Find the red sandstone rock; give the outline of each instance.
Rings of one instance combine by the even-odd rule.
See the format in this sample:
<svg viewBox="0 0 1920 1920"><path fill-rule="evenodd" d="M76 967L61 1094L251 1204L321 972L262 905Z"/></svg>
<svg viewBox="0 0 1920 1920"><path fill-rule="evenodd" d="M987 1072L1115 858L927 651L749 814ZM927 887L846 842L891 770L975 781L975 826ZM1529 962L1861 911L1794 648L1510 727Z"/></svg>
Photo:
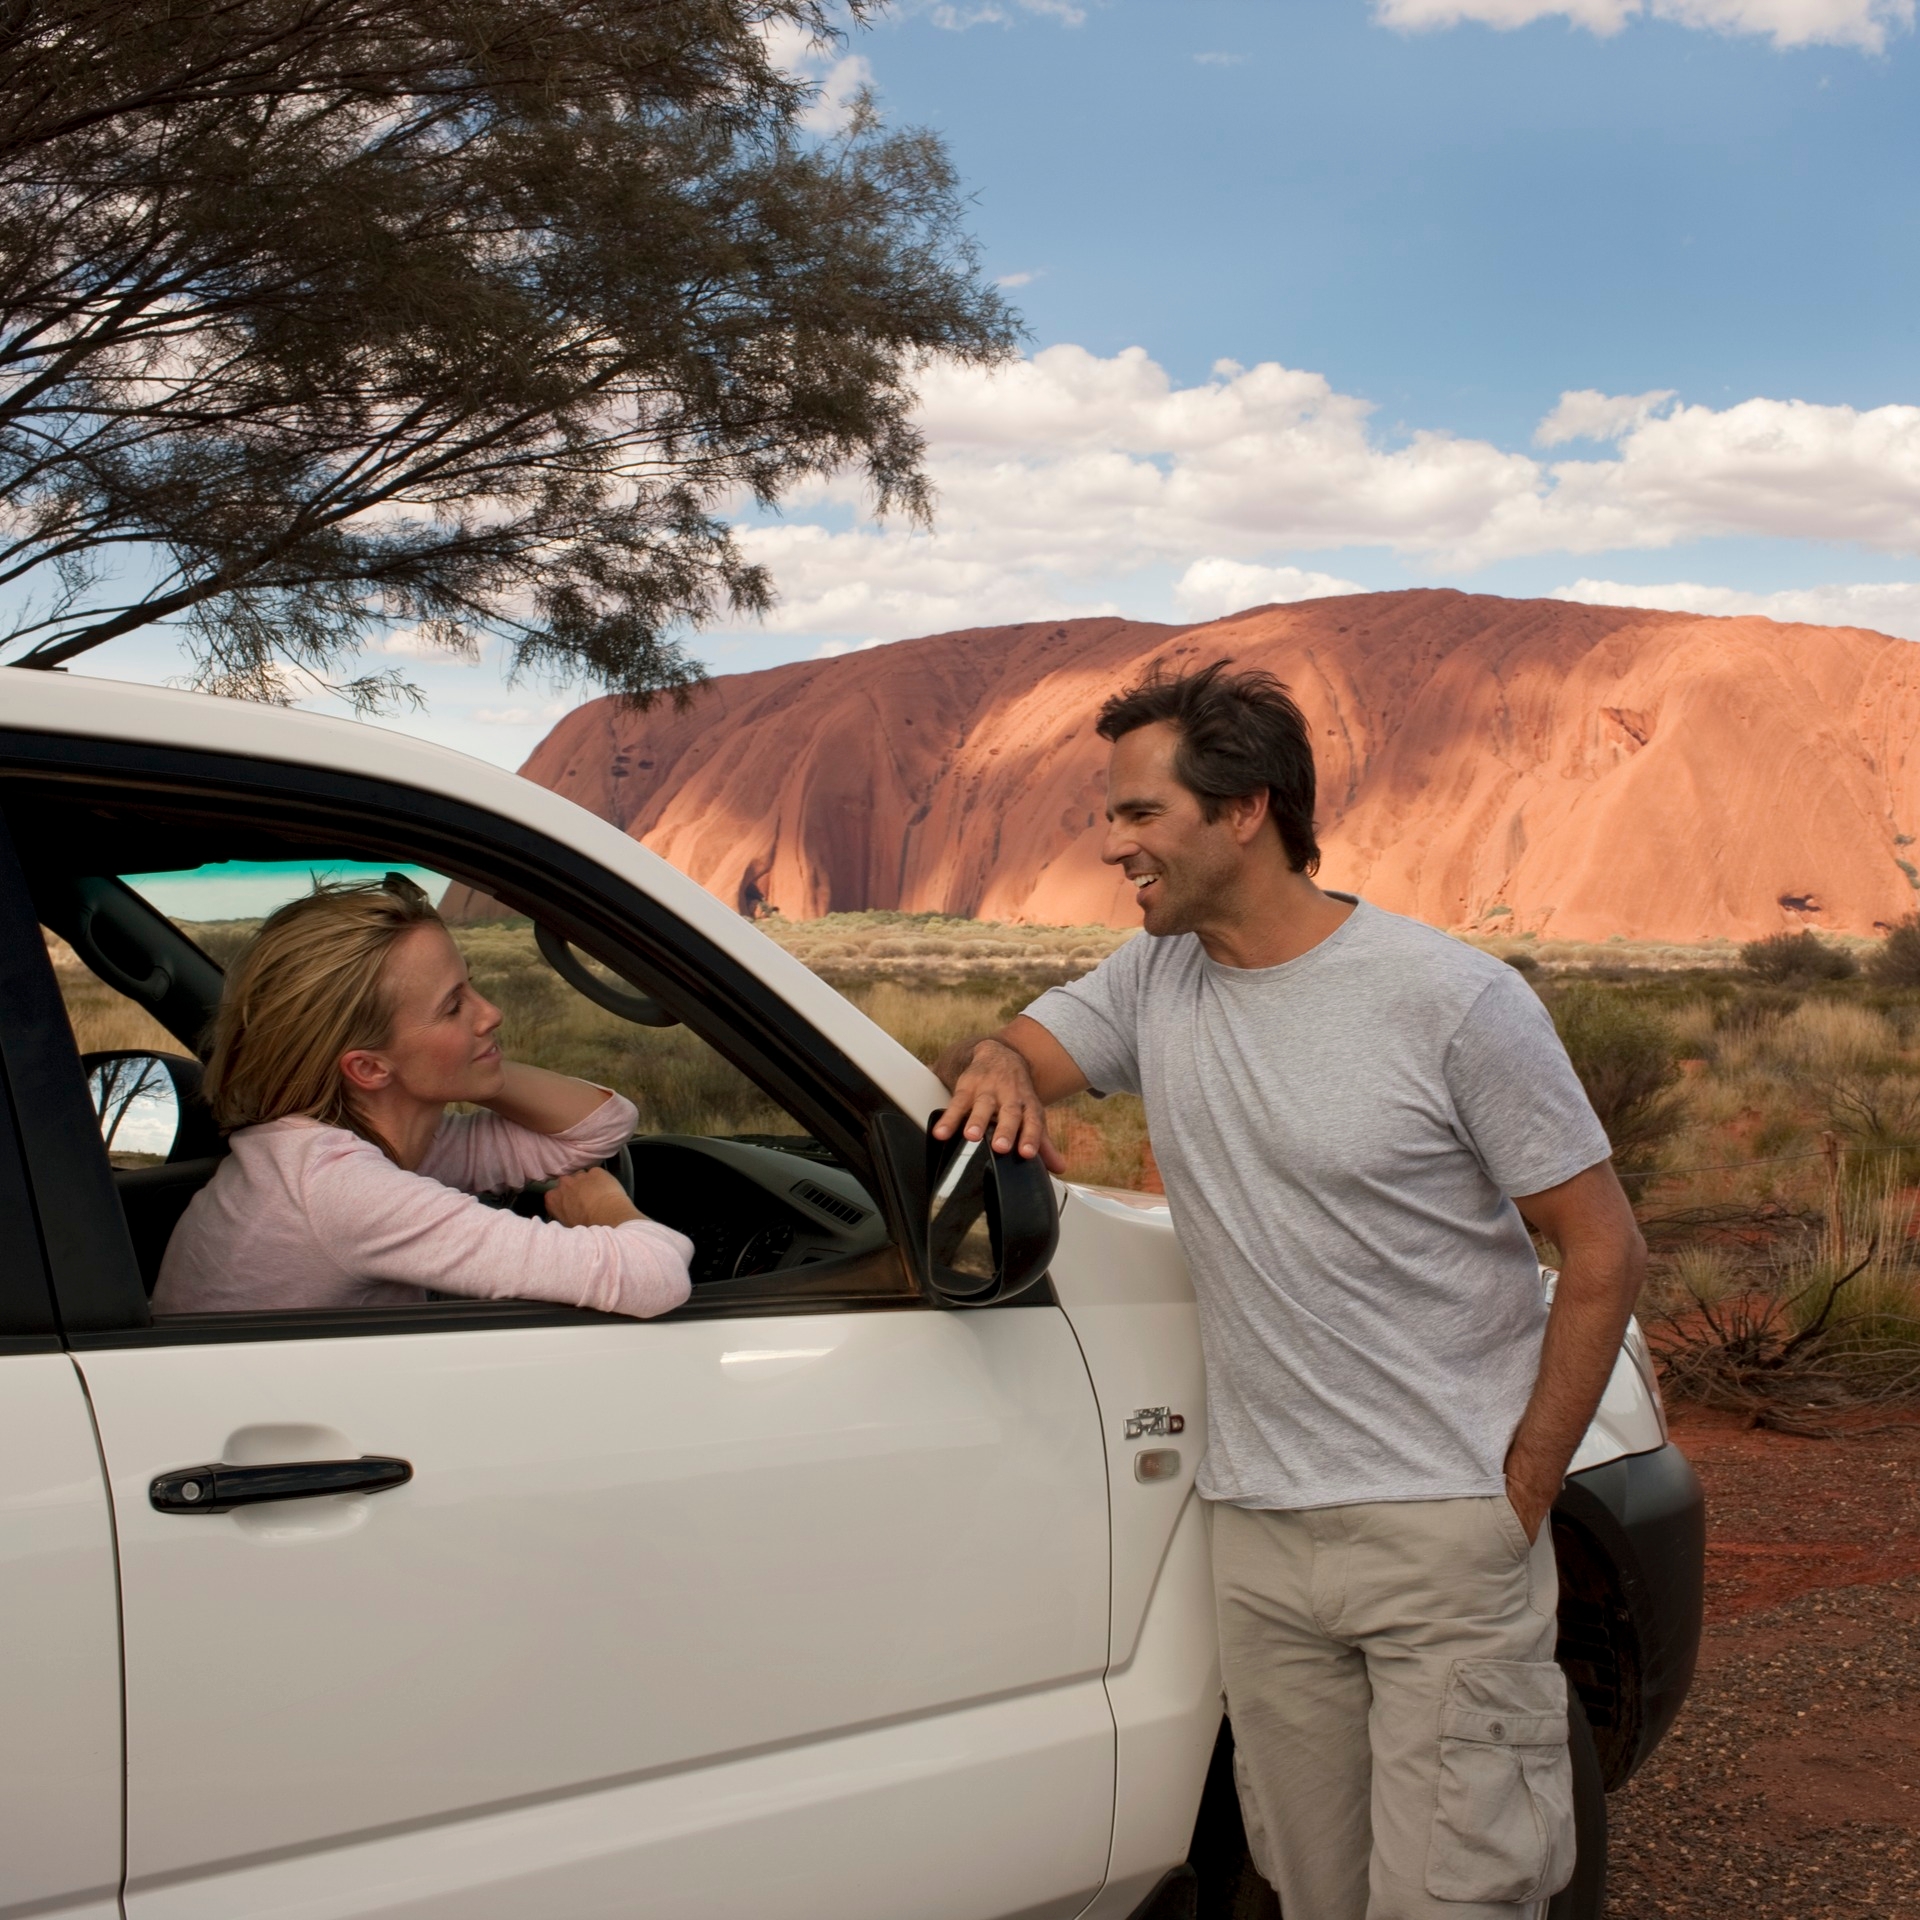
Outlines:
<svg viewBox="0 0 1920 1920"><path fill-rule="evenodd" d="M1867 934L1920 906L1908 869L1920 830L1920 646L1872 632L1421 590L1271 606L1188 630L1107 618L970 630L715 681L682 713L665 703L642 715L600 699L564 718L522 771L615 821L742 911L768 904L794 919L865 907L1037 922L1135 924L1131 893L1100 860L1105 747L1091 729L1098 702L1160 655L1187 666L1226 656L1272 670L1292 687L1314 729L1320 779L1324 882L1443 926L1583 939L1739 940L1802 925Z"/></svg>

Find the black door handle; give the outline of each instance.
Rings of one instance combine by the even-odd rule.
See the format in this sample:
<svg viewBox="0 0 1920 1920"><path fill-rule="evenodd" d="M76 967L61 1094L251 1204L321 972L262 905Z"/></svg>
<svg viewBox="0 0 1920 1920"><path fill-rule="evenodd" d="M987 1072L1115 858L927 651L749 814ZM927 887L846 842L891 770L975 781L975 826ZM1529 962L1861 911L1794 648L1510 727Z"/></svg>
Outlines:
<svg viewBox="0 0 1920 1920"><path fill-rule="evenodd" d="M394 1457L364 1456L357 1459L238 1466L221 1463L179 1470L155 1477L150 1486L150 1503L159 1512L179 1514L222 1513L244 1505L324 1496L347 1492L373 1493L406 1484L413 1476L410 1462Z"/></svg>

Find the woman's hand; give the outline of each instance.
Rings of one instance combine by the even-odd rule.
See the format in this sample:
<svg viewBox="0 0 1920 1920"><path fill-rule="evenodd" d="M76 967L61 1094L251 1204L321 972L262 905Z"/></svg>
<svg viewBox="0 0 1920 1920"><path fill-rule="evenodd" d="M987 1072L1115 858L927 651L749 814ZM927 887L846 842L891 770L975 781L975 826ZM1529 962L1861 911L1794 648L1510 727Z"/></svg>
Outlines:
<svg viewBox="0 0 1920 1920"><path fill-rule="evenodd" d="M616 1179L603 1168L591 1168L562 1175L545 1194L546 1210L551 1218L565 1226L613 1226L645 1219Z"/></svg>

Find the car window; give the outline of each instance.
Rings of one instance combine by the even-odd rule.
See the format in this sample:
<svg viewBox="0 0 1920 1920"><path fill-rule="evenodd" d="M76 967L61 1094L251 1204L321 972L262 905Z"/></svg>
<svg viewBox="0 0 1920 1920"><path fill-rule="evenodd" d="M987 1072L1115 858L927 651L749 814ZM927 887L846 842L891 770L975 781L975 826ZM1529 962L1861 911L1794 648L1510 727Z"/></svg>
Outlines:
<svg viewBox="0 0 1920 1920"><path fill-rule="evenodd" d="M138 866L107 877L150 906L209 959L224 968L241 953L269 912L322 883L373 880L397 869L441 903L477 990L502 1010L501 1048L508 1058L587 1080L630 1099L637 1114L634 1136L616 1167L643 1212L689 1235L695 1287L773 1293L889 1251L882 1211L859 1177L761 1086L687 1025L644 1025L608 1009L634 1000L634 988L570 947L556 949L581 984L555 970L556 944L529 916L506 911L473 886L414 863L353 860L317 853L308 859L211 861L164 871ZM215 1175L222 1144L203 1109L190 1144L199 1077L172 1007L173 1034L101 972L125 979L146 969L139 952L89 958L50 931L49 945L149 1293L183 1211ZM517 1194L490 1197L530 1216L544 1213L543 1181Z"/></svg>
<svg viewBox="0 0 1920 1920"><path fill-rule="evenodd" d="M233 861L177 871L119 876L224 967L239 953L267 915L320 884L377 881L390 871L402 872L441 905L477 990L505 1015L500 1041L508 1057L603 1084L635 1103L641 1133L763 1138L790 1148L808 1143L781 1108L711 1046L683 1026L661 1029L636 1025L592 1003L557 974L538 949L533 919L509 913L469 887L416 864L320 860L275 862ZM87 974L83 996L89 1006L115 1001L130 1017L115 1032L150 1034L154 1044L174 1045L141 1010ZM607 969L585 960L588 973L617 986ZM116 1038L95 1044L127 1046L141 1041Z"/></svg>

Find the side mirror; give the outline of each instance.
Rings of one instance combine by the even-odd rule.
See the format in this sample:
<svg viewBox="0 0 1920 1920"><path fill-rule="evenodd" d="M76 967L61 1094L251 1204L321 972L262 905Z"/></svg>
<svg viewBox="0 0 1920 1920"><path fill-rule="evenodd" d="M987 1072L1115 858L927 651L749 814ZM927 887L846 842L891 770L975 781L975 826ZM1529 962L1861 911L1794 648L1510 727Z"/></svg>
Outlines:
<svg viewBox="0 0 1920 1920"><path fill-rule="evenodd" d="M184 1097L192 1092L179 1086L171 1057L144 1051L130 1050L88 1054L85 1062L89 1092L99 1124L103 1144L115 1166L158 1165L171 1158L181 1137Z"/></svg>
<svg viewBox="0 0 1920 1920"><path fill-rule="evenodd" d="M927 1283L934 1296L953 1308L1002 1304L1030 1291L1043 1280L1058 1242L1058 1213L1052 1180L1040 1160L993 1152L989 1142L935 1141L930 1130L926 1136L929 1201Z"/></svg>

